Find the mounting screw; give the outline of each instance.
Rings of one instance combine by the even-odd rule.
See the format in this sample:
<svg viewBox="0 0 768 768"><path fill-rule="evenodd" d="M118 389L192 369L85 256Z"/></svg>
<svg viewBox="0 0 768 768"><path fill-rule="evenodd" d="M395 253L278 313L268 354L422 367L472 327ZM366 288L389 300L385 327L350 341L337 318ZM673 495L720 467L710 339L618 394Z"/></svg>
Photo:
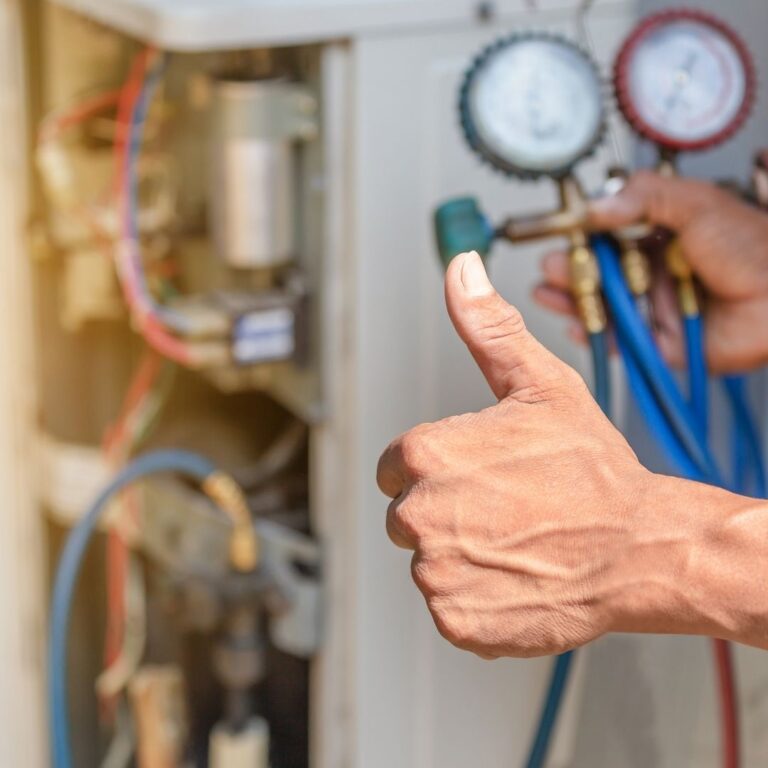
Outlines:
<svg viewBox="0 0 768 768"><path fill-rule="evenodd" d="M476 10L476 16L479 21L486 22L491 21L496 15L496 6L494 2L489 2L488 0L478 3Z"/></svg>

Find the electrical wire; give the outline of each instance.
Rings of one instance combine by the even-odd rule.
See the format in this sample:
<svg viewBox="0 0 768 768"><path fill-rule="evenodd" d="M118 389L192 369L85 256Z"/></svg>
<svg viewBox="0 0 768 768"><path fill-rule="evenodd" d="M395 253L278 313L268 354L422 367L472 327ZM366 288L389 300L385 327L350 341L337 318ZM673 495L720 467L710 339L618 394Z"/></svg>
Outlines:
<svg viewBox="0 0 768 768"><path fill-rule="evenodd" d="M113 661L99 676L96 683L97 692L102 699L114 700L127 686L130 680L140 666L144 653L147 635L145 586L141 563L128 552L128 566L125 581L123 585L125 610L124 625L122 629L123 636L117 653Z"/></svg>
<svg viewBox="0 0 768 768"><path fill-rule="evenodd" d="M126 631L126 615L130 613L130 608L127 604L130 558L128 546L139 517L136 496L128 488L120 497L122 512L116 519L116 524L108 531L107 546L107 618L105 642L105 675L124 654L123 646L128 638ZM117 420L107 431L104 439L103 450L108 465L115 471L120 470L136 449L161 406L153 390L163 369L162 357L149 350L139 364L132 378ZM113 707L114 694L101 697L107 715ZM108 689L102 686L102 693Z"/></svg>
<svg viewBox="0 0 768 768"><path fill-rule="evenodd" d="M128 306L148 344L166 357L186 366L193 362L189 346L169 332L166 323L171 322L177 330L184 328L183 318L166 310L160 311L153 299L146 284L139 249L140 234L138 224L138 180L136 168L148 106L164 70L164 59L158 61L158 53L153 49L145 49L137 55L119 100L117 130L115 145L118 206L121 224L121 239L115 254L118 276ZM148 67L152 66L151 73L146 77Z"/></svg>
<svg viewBox="0 0 768 768"><path fill-rule="evenodd" d="M130 768L136 747L136 736L133 725L133 720L127 704L123 702L118 708L114 735L108 747L105 755L99 768Z"/></svg>
<svg viewBox="0 0 768 768"><path fill-rule="evenodd" d="M62 134L71 128L79 125L102 112L104 112L117 106L121 93L118 88L101 92L85 98L74 105L63 110L51 113L44 118L40 125L38 133L38 143L43 144L57 140Z"/></svg>
<svg viewBox="0 0 768 768"><path fill-rule="evenodd" d="M69 734L70 722L67 695L68 639L72 602L83 559L89 543L109 501L118 493L132 483L158 473L179 473L203 484L218 472L214 464L199 455L179 450L156 451L137 459L121 470L98 497L69 535L60 558L53 589L49 635L48 663L49 675L48 695L52 737L51 748L52 765L56 768L73 768L74 764Z"/></svg>

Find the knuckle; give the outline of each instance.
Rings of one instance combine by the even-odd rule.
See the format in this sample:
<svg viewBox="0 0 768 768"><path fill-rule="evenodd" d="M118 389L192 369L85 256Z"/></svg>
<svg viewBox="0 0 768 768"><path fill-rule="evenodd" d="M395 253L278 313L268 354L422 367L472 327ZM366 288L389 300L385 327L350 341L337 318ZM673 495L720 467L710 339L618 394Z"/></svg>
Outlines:
<svg viewBox="0 0 768 768"><path fill-rule="evenodd" d="M390 505L390 516L395 528L411 538L418 540L422 533L421 528L420 517L412 500L406 499L398 503L394 502Z"/></svg>
<svg viewBox="0 0 768 768"><path fill-rule="evenodd" d="M435 572L432 561L418 555L413 558L411 566L411 570L413 581L422 593L426 596L435 596L439 591L439 580Z"/></svg>
<svg viewBox="0 0 768 768"><path fill-rule="evenodd" d="M436 601L432 601L430 605L430 611L436 628L439 634L446 640L453 645L460 648L468 648L471 644L471 637L465 621L460 612L450 608L445 607Z"/></svg>
<svg viewBox="0 0 768 768"><path fill-rule="evenodd" d="M432 452L432 440L428 426L423 425L413 429L401 438L399 448L404 467L411 475L419 475L429 466L429 457Z"/></svg>
<svg viewBox="0 0 768 768"><path fill-rule="evenodd" d="M569 392L577 396L582 397L589 393L589 389L584 379L580 373L570 366L564 365L560 373L560 378L562 386Z"/></svg>
<svg viewBox="0 0 768 768"><path fill-rule="evenodd" d="M481 317L476 326L476 331L482 343L488 344L517 337L526 333L526 327L524 319L520 311L514 306L505 304L499 311L494 313L492 317Z"/></svg>

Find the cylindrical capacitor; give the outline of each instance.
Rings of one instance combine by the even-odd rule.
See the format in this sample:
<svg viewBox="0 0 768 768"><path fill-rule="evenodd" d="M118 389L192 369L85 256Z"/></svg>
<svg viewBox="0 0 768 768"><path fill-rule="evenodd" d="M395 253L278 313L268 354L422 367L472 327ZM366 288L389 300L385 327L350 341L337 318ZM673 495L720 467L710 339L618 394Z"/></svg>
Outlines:
<svg viewBox="0 0 768 768"><path fill-rule="evenodd" d="M220 257L232 267L250 269L279 267L292 261L295 255L297 198L297 141L311 139L316 133L316 100L303 85L283 79L218 79L214 81L211 184L209 197L210 221L215 247Z"/></svg>

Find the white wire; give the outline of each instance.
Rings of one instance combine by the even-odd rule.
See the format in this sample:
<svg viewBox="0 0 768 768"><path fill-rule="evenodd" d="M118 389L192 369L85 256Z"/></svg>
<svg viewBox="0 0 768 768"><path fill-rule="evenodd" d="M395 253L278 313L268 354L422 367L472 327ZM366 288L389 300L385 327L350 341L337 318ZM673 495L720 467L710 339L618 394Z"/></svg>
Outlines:
<svg viewBox="0 0 768 768"><path fill-rule="evenodd" d="M96 689L100 696L108 698L115 697L123 691L139 667L143 658L146 640L146 610L145 587L141 563L131 554L128 561L128 569L125 590L126 613L123 640L119 655L115 662L97 678Z"/></svg>
<svg viewBox="0 0 768 768"><path fill-rule="evenodd" d="M132 719L127 706L123 701L118 709L114 735L110 743L106 753L99 768L129 768L136 748L136 742Z"/></svg>

